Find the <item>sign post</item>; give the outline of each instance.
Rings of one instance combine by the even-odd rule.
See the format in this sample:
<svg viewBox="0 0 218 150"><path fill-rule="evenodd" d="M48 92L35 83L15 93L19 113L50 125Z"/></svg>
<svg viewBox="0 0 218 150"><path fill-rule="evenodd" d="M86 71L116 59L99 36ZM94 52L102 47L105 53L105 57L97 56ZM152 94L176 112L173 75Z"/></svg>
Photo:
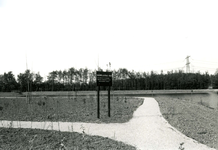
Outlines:
<svg viewBox="0 0 218 150"><path fill-rule="evenodd" d="M110 85L108 88L108 117L110 117Z"/></svg>
<svg viewBox="0 0 218 150"><path fill-rule="evenodd" d="M97 117L100 118L100 101L99 96L100 90L100 86L107 86L109 87L108 90L108 117L110 117L110 90L110 86L112 86L112 72L107 72L97 71L96 73L96 77L98 89L97 94Z"/></svg>
<svg viewBox="0 0 218 150"><path fill-rule="evenodd" d="M97 97L97 117L100 118L100 101L99 97L100 91L100 86L98 86Z"/></svg>

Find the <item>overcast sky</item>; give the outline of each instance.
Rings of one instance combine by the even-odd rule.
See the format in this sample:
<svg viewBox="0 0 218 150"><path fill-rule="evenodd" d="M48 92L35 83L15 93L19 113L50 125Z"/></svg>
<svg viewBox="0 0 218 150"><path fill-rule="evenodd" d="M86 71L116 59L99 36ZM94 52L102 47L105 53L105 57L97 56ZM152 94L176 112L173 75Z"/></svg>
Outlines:
<svg viewBox="0 0 218 150"><path fill-rule="evenodd" d="M98 0L75 0L0 0L0 75L11 70L15 75L25 71L27 61L27 67L35 72L39 72L43 76L54 70L60 70L69 69L70 67L81 68L97 69L98 61L101 68L106 69L106 64L111 63L111 69L126 68L130 70L150 72L152 70L160 72L179 68L185 69L186 57L190 56L190 63L191 70L204 72L207 69L212 75L218 67L218 1L212 0L208 1L194 0L171 1L167 0L131 0Z"/></svg>

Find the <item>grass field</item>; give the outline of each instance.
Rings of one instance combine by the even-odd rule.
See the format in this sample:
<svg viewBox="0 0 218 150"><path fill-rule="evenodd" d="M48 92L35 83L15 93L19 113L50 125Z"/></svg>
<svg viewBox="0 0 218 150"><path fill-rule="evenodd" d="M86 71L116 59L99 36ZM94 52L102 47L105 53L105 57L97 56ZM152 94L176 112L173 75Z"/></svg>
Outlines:
<svg viewBox="0 0 218 150"><path fill-rule="evenodd" d="M89 136L85 134L81 134L74 132L63 132L53 131L34 129L22 129L4 128L0 128L0 150L118 150L116 149L123 150L136 150L136 148L130 145L125 144L108 138L104 138L99 136Z"/></svg>
<svg viewBox="0 0 218 150"><path fill-rule="evenodd" d="M111 97L111 117L108 117L108 104L107 97L103 96L100 97L100 119L97 118L97 98L94 96L87 96L65 97L53 97L41 96L39 97L33 97L28 101L25 100L27 99L22 97L20 98L0 98L0 120L27 121L55 121L78 122L94 122L98 123L102 122L111 123L111 122L116 123L121 123L126 122L131 119L134 111L142 104L143 100L138 98L126 97Z"/></svg>
<svg viewBox="0 0 218 150"><path fill-rule="evenodd" d="M129 121L132 117L134 111L143 103L143 99L130 97L118 96L111 96L111 117L108 117L108 101L106 96L101 95L100 100L100 119L97 118L97 98L95 95L87 94L87 96L81 96L84 94L59 96L55 94L52 94L56 96L45 96L46 94L42 96L36 95L27 100L23 95L19 95L4 93L4 96L0 97L0 120L25 121L56 121L79 122L92 122L99 123L103 122L108 123L121 123ZM48 131L32 129L22 129L4 128L0 128L0 150L3 149L61 149L80 149L97 149L101 150L106 149L114 149L133 150L135 147L110 139L97 136L90 136L73 132L71 133L52 131Z"/></svg>
<svg viewBox="0 0 218 150"><path fill-rule="evenodd" d="M111 91L111 119L107 115L107 91L101 91L101 118L97 120L96 91L64 92L32 92L32 99L28 104L25 97L26 93L20 94L13 94L11 97L10 93L0 94L0 113L1 115L0 120L50 121L70 121L75 122L79 121L84 122L92 122L99 123L104 122L108 123L112 122L116 122L120 123L128 121L132 116L133 112L141 105L143 101L137 98L135 99L129 96L144 97L153 97L158 101L161 112L167 121L185 135L211 147L218 149L218 130L217 126L218 122L218 109L210 107L207 97L208 92L213 92L217 94L217 90L157 90L153 91ZM14 129L6 130L5 128L0 130L6 134L11 131L12 133L16 132L20 134L19 132L35 132L35 130L28 131L24 130L14 131ZM37 130L38 134L34 134L40 136L43 131ZM105 137L100 139L104 141ZM55 142L52 144L47 145L54 145ZM103 149L107 149L105 146Z"/></svg>
<svg viewBox="0 0 218 150"><path fill-rule="evenodd" d="M215 91L211 89L212 90L121 90L115 91L111 90L111 95L120 96L132 96L136 95L137 96L144 95L151 96L157 94L162 94L179 93L187 94L190 93L203 93L211 91ZM32 92L32 95L35 96L39 95L50 96L68 96L68 95L72 96L74 95L87 96L89 95L96 96L97 92L98 91L76 91L78 92L72 91L54 91L56 92L48 91L44 91L42 92ZM107 91L101 91L99 92L103 95L107 95ZM24 91L21 96L25 96L26 94Z"/></svg>
<svg viewBox="0 0 218 150"><path fill-rule="evenodd" d="M206 103L207 99L206 95L197 95L193 96L189 95L179 95L181 96L175 95L158 95L154 97L158 101L160 108L161 112L166 120L174 127L187 136L196 140L197 141L210 147L218 149L218 126L217 128L218 122L218 109L214 109L210 107L208 107Z"/></svg>

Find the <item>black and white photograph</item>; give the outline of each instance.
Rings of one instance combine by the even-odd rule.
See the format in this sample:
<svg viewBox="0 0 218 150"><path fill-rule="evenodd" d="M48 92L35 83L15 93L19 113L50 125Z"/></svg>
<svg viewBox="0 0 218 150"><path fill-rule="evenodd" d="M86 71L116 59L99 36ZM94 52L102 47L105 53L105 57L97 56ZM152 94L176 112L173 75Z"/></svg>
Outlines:
<svg viewBox="0 0 218 150"><path fill-rule="evenodd" d="M0 0L0 150L218 150L218 1L212 0L112 0Z"/></svg>

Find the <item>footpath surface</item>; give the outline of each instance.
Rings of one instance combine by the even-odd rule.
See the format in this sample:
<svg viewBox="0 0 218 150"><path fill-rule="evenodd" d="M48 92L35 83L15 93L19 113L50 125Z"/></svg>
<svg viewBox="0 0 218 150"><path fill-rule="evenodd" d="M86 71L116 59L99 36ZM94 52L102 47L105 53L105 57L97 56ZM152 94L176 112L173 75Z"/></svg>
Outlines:
<svg viewBox="0 0 218 150"><path fill-rule="evenodd" d="M33 128L51 130L57 130L71 132L77 132L92 135L97 135L114 139L135 146L139 150L179 150L180 143L184 143L183 147L187 150L216 150L211 148L210 148L205 145L201 144L194 140L185 136L173 127L165 120L160 112L159 106L157 102L154 98L144 98L143 104L134 112L133 117L129 122L125 123L112 123L106 124L103 123L99 124L93 123L71 122L32 122L18 121L20 122L15 121L11 122L12 121L1 121L0 127L26 128Z"/></svg>

